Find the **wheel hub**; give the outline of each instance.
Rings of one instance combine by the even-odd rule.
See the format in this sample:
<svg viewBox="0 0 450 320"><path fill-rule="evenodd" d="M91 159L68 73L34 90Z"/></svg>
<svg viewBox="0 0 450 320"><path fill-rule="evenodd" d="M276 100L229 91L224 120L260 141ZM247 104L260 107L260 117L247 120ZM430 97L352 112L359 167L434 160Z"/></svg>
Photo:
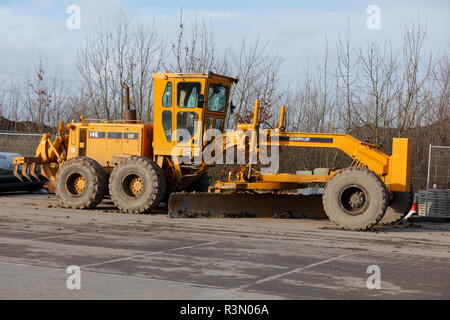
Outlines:
<svg viewBox="0 0 450 320"><path fill-rule="evenodd" d="M352 215L358 215L363 214L367 207L369 202L367 194L364 188L356 185L353 185L346 188L341 192L340 199L340 206L344 209L347 214Z"/></svg>
<svg viewBox="0 0 450 320"><path fill-rule="evenodd" d="M349 205L354 209L360 208L364 205L365 201L365 196L363 192L361 191L360 191L352 194L349 201Z"/></svg>
<svg viewBox="0 0 450 320"><path fill-rule="evenodd" d="M122 181L122 186L124 193L130 197L135 198L136 198L140 196L144 191L145 187L144 180L138 175L134 174L130 174L126 176L125 176Z"/></svg>
<svg viewBox="0 0 450 320"><path fill-rule="evenodd" d="M79 173L74 173L70 175L69 176L66 181L66 188L72 195L76 196L80 196L85 192L87 183L84 177L84 176Z"/></svg>
<svg viewBox="0 0 450 320"><path fill-rule="evenodd" d="M142 192L143 186L142 181L140 177L134 177L130 182L130 190L134 195L138 195Z"/></svg>

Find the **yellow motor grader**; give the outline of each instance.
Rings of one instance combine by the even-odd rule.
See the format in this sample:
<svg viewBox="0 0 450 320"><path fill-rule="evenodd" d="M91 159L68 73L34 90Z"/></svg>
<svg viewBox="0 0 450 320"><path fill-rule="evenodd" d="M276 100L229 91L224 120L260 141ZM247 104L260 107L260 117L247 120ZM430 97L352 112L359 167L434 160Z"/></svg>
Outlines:
<svg viewBox="0 0 450 320"><path fill-rule="evenodd" d="M250 206L257 208L258 204L272 208L282 206L295 207L297 203L279 191L297 189L316 183L324 183L323 205L326 215L341 227L354 230L365 230L380 222L387 223L397 221L409 210L412 200L410 189L410 141L405 138L393 138L392 156L381 152L380 146L364 142L345 134L289 132L285 130L286 107L281 107L278 128L260 130L259 119L260 101L256 101L252 123L238 125L235 131L224 131L227 112L233 108L229 94L236 79L211 73L188 74L167 72L154 75L154 123L138 122L135 110L130 110L128 87L124 85L126 92L124 120L92 120L81 117L79 122L59 123L57 137L52 141L50 134L44 134L37 148L35 157L18 157L14 159L14 173L21 179L39 178L36 172L38 166L54 187L60 206L81 209L94 209L108 193L116 206L124 213L143 213L153 210L163 201L169 199L169 211L176 212L191 211L238 210L248 204L244 197L256 194L261 201L255 201ZM261 170L261 157L269 149L275 149L282 146L295 147L338 148L352 159L352 166L337 170L323 170L318 174L288 174ZM243 155L240 170L229 174L228 181L218 182L210 187L206 170L215 163L204 160L232 150L233 160L240 151Z"/></svg>

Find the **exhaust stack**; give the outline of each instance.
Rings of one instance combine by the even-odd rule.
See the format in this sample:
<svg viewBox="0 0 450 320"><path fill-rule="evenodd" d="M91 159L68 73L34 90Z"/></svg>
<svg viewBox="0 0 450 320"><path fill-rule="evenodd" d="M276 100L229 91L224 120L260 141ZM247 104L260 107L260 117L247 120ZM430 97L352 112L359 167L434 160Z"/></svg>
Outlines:
<svg viewBox="0 0 450 320"><path fill-rule="evenodd" d="M136 110L134 109L130 109L130 100L129 87L127 84L123 83L122 86L123 89L125 89L125 108L123 116L125 122L130 123L134 123L137 121L137 117Z"/></svg>

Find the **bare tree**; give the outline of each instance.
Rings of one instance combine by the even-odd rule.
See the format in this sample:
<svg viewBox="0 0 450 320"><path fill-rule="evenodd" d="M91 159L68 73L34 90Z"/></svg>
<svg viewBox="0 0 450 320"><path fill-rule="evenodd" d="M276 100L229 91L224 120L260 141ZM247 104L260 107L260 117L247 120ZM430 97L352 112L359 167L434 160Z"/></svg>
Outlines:
<svg viewBox="0 0 450 320"><path fill-rule="evenodd" d="M450 145L450 132L449 128L450 124L450 58L446 53L436 63L433 68L431 81L431 85L434 89L432 95L429 96L425 103L427 104L426 109L429 110L427 121L428 124L435 124L433 130L430 135L433 139L433 143L439 145Z"/></svg>
<svg viewBox="0 0 450 320"><path fill-rule="evenodd" d="M360 103L359 106L360 111L354 114L362 125L366 126L368 130L367 138L373 142L379 144L383 135L379 128L385 128L391 126L393 118L394 102L397 89L396 85L397 59L392 51L391 44L385 43L382 49L377 41L371 39L365 48L359 48L358 52L359 62L359 81L357 85Z"/></svg>
<svg viewBox="0 0 450 320"><path fill-rule="evenodd" d="M159 71L162 67L165 50L163 42L159 36L155 25L149 26L139 22L135 23L121 10L115 17L102 23L101 25L78 51L76 65L82 80L83 93L91 108L92 112L91 116L108 119L121 118L123 113L122 82L130 83L132 97L139 119L150 120L153 108L153 85L151 73Z"/></svg>
<svg viewBox="0 0 450 320"><path fill-rule="evenodd" d="M4 117L15 122L20 120L23 116L23 111L22 113L20 108L21 92L21 88L20 84L11 80L10 84L5 86L6 97L4 101Z"/></svg>
<svg viewBox="0 0 450 320"><path fill-rule="evenodd" d="M63 80L48 76L42 61L40 61L32 78L28 76L20 97L20 102L26 115L25 120L31 121L37 125L40 130L44 130L46 125L56 126L57 122L62 119L64 119L64 115L66 114L65 105L68 93L68 89Z"/></svg>
<svg viewBox="0 0 450 320"><path fill-rule="evenodd" d="M270 54L267 49L268 43L261 43L260 37L251 42L244 39L238 49L229 48L228 54L229 58L229 67L232 73L240 81L234 86L233 101L236 106L236 112L234 116L228 118L228 126L234 126L236 122L248 122L252 116L253 105L256 99L260 99L262 101L260 114L263 125L270 126L273 120L272 117L277 114L276 109L277 105L285 93L279 90L279 74L284 58L276 54Z"/></svg>
<svg viewBox="0 0 450 320"><path fill-rule="evenodd" d="M177 35L175 40L171 45L172 58L168 65L172 71L183 73L202 73L211 71L220 74L226 74L226 59L225 55L219 55L216 50L215 34L214 34L211 22L209 25L204 21L199 21L195 15L189 29L184 20L183 13L180 9Z"/></svg>
<svg viewBox="0 0 450 320"><path fill-rule="evenodd" d="M336 45L337 51L337 68L336 72L338 101L340 105L339 109L341 113L341 117L344 122L342 125L346 133L353 127L357 125L354 116L355 111L354 102L354 87L358 80L357 68L358 60L354 57L355 49L351 37L350 26L349 23L344 39L339 33Z"/></svg>
<svg viewBox="0 0 450 320"><path fill-rule="evenodd" d="M290 128L296 131L315 132L333 132L337 130L336 126L336 113L337 97L333 92L337 86L337 80L333 73L329 70L329 56L327 40L325 38L325 46L323 52L322 60L318 63L312 65L308 64L303 74L303 78L290 99L290 104L293 109L293 120ZM323 148L308 149L302 149L301 155L297 152L296 158L291 163L302 163L303 167L297 169L312 169L318 166L334 168L338 166L342 159L343 154L333 150L326 150Z"/></svg>
<svg viewBox="0 0 450 320"><path fill-rule="evenodd" d="M432 62L432 57L431 52L426 59L423 52L424 44L426 37L426 27L422 26L418 20L418 23L414 23L410 25L405 24L402 28L402 36L403 40L402 47L403 69L403 75L400 75L401 82L398 90L397 129L397 136L403 136L407 133L408 129L420 124L420 121L428 111L423 109L422 99L427 96L426 87L430 78Z"/></svg>
<svg viewBox="0 0 450 320"><path fill-rule="evenodd" d="M134 41L131 49L134 55L130 54L127 65L129 71L128 76L131 87L132 100L134 101L138 116L140 119L148 121L152 120L153 108L153 80L151 73L160 71L163 66L166 52L163 42L159 37L157 33L155 23L151 28L152 32L149 32L147 27L141 23L137 25L134 34Z"/></svg>

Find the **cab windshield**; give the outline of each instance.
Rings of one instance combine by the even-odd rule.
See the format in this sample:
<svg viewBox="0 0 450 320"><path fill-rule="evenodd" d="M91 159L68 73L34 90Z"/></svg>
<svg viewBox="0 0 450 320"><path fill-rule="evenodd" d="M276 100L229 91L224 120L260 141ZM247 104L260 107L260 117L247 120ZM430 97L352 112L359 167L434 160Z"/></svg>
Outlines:
<svg viewBox="0 0 450 320"><path fill-rule="evenodd" d="M222 113L226 111L226 108L228 97L229 88L225 86L218 84L210 84L208 91L208 105L207 110L209 111L218 112Z"/></svg>

